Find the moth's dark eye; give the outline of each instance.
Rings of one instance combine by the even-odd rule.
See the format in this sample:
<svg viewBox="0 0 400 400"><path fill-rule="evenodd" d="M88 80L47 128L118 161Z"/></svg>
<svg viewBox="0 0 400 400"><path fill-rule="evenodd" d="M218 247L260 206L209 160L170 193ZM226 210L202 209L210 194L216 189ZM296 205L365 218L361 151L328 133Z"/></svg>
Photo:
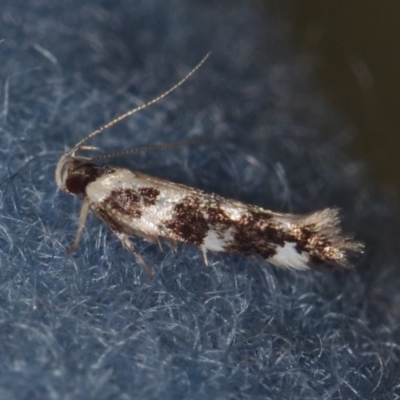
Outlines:
<svg viewBox="0 0 400 400"><path fill-rule="evenodd" d="M88 183L88 178L86 175L82 174L77 174L69 176L66 180L66 187L69 193L74 194L74 195L84 193L86 187Z"/></svg>

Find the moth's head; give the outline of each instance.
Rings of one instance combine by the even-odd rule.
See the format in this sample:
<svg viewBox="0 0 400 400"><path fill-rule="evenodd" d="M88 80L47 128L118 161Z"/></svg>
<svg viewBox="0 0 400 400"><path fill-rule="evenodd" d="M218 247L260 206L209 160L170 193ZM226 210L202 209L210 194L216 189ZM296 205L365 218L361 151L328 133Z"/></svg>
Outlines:
<svg viewBox="0 0 400 400"><path fill-rule="evenodd" d="M58 163L55 172L55 179L58 186L61 190L69 194L75 195L84 193L87 185L91 182L95 180L98 175L98 167L89 161L90 159L75 156L75 149L74 151L70 151L63 154Z"/></svg>

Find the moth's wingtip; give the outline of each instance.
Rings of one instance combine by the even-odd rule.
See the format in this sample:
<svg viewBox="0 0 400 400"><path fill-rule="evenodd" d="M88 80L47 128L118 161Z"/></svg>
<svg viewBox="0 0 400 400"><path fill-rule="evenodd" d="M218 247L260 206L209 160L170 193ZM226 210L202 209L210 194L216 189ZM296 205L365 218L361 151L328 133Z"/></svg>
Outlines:
<svg viewBox="0 0 400 400"><path fill-rule="evenodd" d="M335 259L329 259L325 261L326 268L339 272L344 272L354 270L359 262L359 261L364 253L365 247L364 243L360 241L356 241L352 238L348 237L342 240L346 242L338 249L340 256Z"/></svg>

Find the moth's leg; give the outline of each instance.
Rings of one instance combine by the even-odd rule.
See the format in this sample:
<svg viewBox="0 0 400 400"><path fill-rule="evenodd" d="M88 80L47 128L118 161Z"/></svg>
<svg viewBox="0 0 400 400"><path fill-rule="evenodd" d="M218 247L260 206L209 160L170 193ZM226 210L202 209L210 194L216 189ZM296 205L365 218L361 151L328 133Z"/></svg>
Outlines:
<svg viewBox="0 0 400 400"><path fill-rule="evenodd" d="M75 239L71 246L70 247L67 251L67 255L73 253L76 249L79 243L82 233L83 229L84 229L89 209L89 199L86 197L84 197L80 212L80 214L78 222L78 227Z"/></svg>
<svg viewBox="0 0 400 400"><path fill-rule="evenodd" d="M201 249L203 257L203 259L205 266L208 266L209 265L208 260L207 254L207 250L206 248L202 246Z"/></svg>
<svg viewBox="0 0 400 400"><path fill-rule="evenodd" d="M144 270L150 279L153 279L153 273L151 269L148 265L144 260L131 241L130 242L129 236L123 233L115 231L113 231L114 233L122 243L123 247L132 252L138 261L142 266Z"/></svg>
<svg viewBox="0 0 400 400"><path fill-rule="evenodd" d="M163 241L175 252L176 252L178 247L177 246L177 242L174 241L174 240L166 238L163 238ZM162 245L161 241L159 241L160 246Z"/></svg>

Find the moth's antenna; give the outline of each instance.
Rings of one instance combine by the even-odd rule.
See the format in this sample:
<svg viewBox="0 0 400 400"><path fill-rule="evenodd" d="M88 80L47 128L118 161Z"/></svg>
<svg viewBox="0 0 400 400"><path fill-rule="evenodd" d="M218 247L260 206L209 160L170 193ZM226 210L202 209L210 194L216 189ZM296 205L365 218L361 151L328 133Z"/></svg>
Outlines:
<svg viewBox="0 0 400 400"><path fill-rule="evenodd" d="M160 95L144 104L133 109L123 114L109 122L104 125L98 129L94 131L84 138L77 143L72 150L74 151L79 150L83 143L92 138L96 136L117 123L134 114L156 103L161 100L175 90L180 86L194 74L202 65L207 59L210 56L211 52L208 52L198 64L182 79L176 84L169 89Z"/></svg>
<svg viewBox="0 0 400 400"><path fill-rule="evenodd" d="M124 155L137 153L142 152L148 152L153 151L170 149L189 145L198 144L203 142L207 139L203 137L201 138L197 138L179 142L170 143L153 145L143 146L127 150L117 152L95 157L90 159L91 162L115 157Z"/></svg>

